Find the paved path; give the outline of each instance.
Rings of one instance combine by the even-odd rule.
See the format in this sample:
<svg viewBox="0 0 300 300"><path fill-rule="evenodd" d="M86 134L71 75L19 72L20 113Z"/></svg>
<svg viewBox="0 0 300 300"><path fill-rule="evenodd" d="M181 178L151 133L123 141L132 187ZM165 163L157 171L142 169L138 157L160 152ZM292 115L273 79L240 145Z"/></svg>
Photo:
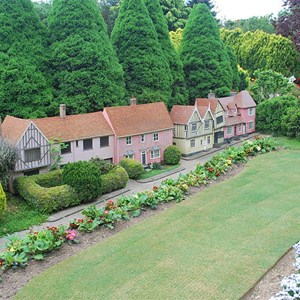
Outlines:
<svg viewBox="0 0 300 300"><path fill-rule="evenodd" d="M213 148L206 152L203 152L196 156L187 158L181 160L181 165L180 170L182 171L171 174L174 170L165 173L160 176L156 176L153 181L144 183L139 182L130 179L125 189L108 194L104 195L97 200L93 203L89 203L64 210L54 214L49 217L47 222L37 226L33 226L31 230L37 231L49 226L67 225L71 219L77 218L78 220L84 216L80 213L84 208L93 204L99 207L103 206L104 202L109 199L117 199L121 195L127 195L134 194L150 189L154 186L159 186L162 181L166 179L166 177L176 179L179 175L181 173L185 174L195 169L197 163L203 164L207 161L211 159L215 154L221 151L229 145L227 143L220 148ZM252 139L256 134L244 138L239 141L232 142L229 146L233 145L238 146L246 139ZM0 251L3 251L5 248L5 244L7 240L4 236L0 240ZM27 230L16 233L21 237L26 235Z"/></svg>

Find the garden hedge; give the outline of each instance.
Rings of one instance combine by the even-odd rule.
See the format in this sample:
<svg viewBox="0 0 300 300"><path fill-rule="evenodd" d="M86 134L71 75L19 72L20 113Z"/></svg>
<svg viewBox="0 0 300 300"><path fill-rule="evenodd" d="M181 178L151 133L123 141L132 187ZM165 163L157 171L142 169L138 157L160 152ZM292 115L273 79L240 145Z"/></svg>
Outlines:
<svg viewBox="0 0 300 300"><path fill-rule="evenodd" d="M119 166L115 166L112 170L105 174L101 175L101 182L102 192L103 194L118 190L126 187L129 177L126 171L123 167Z"/></svg>
<svg viewBox="0 0 300 300"><path fill-rule="evenodd" d="M29 176L25 176L16 178L15 182L15 186L16 190L21 196L25 201L34 207L39 211L45 213L49 213L71 206L79 204L80 200L77 193L75 189L68 185L63 185L59 178L61 178L61 170L57 170L44 174ZM59 185L55 186L57 182Z"/></svg>
<svg viewBox="0 0 300 300"><path fill-rule="evenodd" d="M120 166L121 166L125 169L128 174L129 178L134 179L139 179L144 172L144 169L141 163L141 162L138 161L134 159L128 158L124 158L119 162Z"/></svg>
<svg viewBox="0 0 300 300"><path fill-rule="evenodd" d="M1 181L0 183L0 215L6 208L6 195L2 187Z"/></svg>
<svg viewBox="0 0 300 300"><path fill-rule="evenodd" d="M181 157L181 153L180 149L176 146L174 145L170 145L172 146L167 147L164 152L164 163L168 165L175 165L179 163Z"/></svg>

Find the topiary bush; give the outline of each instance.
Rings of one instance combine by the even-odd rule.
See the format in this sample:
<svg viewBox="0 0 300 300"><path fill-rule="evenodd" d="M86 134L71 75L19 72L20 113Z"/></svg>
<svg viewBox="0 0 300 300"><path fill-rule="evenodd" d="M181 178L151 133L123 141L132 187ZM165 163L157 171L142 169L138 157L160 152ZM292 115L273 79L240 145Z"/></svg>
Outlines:
<svg viewBox="0 0 300 300"><path fill-rule="evenodd" d="M171 145L165 149L164 156L164 163L168 165L175 165L179 163L181 157L181 153L180 149L176 146L175 145Z"/></svg>
<svg viewBox="0 0 300 300"><path fill-rule="evenodd" d="M138 161L134 159L128 158L123 158L119 163L126 171L130 179L139 179L144 172L144 169L141 163L141 162Z"/></svg>
<svg viewBox="0 0 300 300"><path fill-rule="evenodd" d="M0 215L6 208L6 195L2 187L1 181L0 183Z"/></svg>
<svg viewBox="0 0 300 300"><path fill-rule="evenodd" d="M103 159L97 157L95 158L91 158L91 160L90 161L97 165L99 169L101 174L106 174L115 168L115 166L114 164L107 161Z"/></svg>
<svg viewBox="0 0 300 300"><path fill-rule="evenodd" d="M102 192L103 194L118 190L126 187L129 177L126 171L123 167L119 166L115 166L112 170L105 174L101 175L101 182Z"/></svg>
<svg viewBox="0 0 300 300"><path fill-rule="evenodd" d="M69 185L75 189L81 202L87 202L95 199L101 196L102 192L101 191L101 174L99 169L93 162L89 161L77 161L79 162L69 163L63 168L62 179L63 183Z"/></svg>

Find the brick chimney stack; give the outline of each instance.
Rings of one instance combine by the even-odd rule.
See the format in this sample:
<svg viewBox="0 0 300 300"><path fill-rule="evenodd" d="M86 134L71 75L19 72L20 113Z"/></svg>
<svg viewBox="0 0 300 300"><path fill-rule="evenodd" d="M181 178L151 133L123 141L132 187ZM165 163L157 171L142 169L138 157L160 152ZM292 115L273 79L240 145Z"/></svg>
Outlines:
<svg viewBox="0 0 300 300"><path fill-rule="evenodd" d="M60 109L60 116L62 119L66 118L66 105L64 104L60 104L59 111Z"/></svg>
<svg viewBox="0 0 300 300"><path fill-rule="evenodd" d="M132 106L137 105L137 98L133 96L132 96L130 100L130 105Z"/></svg>

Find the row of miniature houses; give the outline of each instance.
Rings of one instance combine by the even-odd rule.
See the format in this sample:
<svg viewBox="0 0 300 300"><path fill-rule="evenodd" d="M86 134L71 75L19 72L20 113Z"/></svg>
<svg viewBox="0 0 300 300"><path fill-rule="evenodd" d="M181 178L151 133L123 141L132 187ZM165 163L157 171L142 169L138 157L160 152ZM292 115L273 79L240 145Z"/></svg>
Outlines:
<svg viewBox="0 0 300 300"><path fill-rule="evenodd" d="M51 153L50 149L53 142L62 142L66 145L61 151L62 160L63 164L98 157L116 163L126 157L133 158L140 161L144 165L162 161L165 148L173 144L177 145L181 150L184 157L206 150L224 142L231 138L255 132L255 103L247 91L243 91L230 97L216 99L211 95L206 99L196 99L195 106L174 106L169 114L164 102L160 102L137 105L136 99L131 99L130 106L109 107L100 112L75 115L67 115L65 105L60 105L60 116L32 119L21 119L7 115L0 127L0 134L6 138L19 149L19 158L15 170L15 176L34 174L47 171L51 163Z"/></svg>

